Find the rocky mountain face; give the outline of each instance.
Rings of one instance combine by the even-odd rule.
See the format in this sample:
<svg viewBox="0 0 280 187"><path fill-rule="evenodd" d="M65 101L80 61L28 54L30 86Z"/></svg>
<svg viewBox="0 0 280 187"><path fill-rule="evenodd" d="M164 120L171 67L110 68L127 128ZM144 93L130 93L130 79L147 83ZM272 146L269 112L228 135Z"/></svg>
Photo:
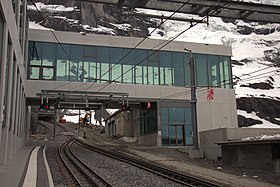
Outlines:
<svg viewBox="0 0 280 187"><path fill-rule="evenodd" d="M131 13L131 10L126 9L111 5L107 5L94 3L71 0L34 0L35 3L40 12L37 11L33 5L29 2L28 15L30 21L34 22L42 26L53 29L59 31L63 31L80 32L126 36L143 37L147 37L149 33L147 28L155 25L156 23L147 18L137 17L126 14L123 14L123 12Z"/></svg>
<svg viewBox="0 0 280 187"><path fill-rule="evenodd" d="M236 20L224 19L216 19L207 27L200 27L197 31L194 29L193 33L188 33L182 40L191 41L194 37L196 42L198 40L204 43L208 43L207 39L211 40L216 37L217 44L231 45L235 53L232 62L233 68L245 71L241 75L234 72L234 80L236 84L235 88L243 88L249 89L256 93L265 93L256 95L249 93L245 95L239 96L239 89L237 89L237 108L248 113L255 112L258 117L274 124L280 125L280 94L271 96L268 91L276 90L280 88L279 83L271 76L267 76L260 81L252 79L252 82L245 82L239 83L243 75L247 72L246 68L253 65L256 66L274 67L276 73L280 71L280 38L275 40L275 36L280 36L280 24L268 24L245 22ZM67 31L127 36L140 37L148 37L149 33L148 28L155 28L157 25L157 21L153 19L131 16L122 12L127 12L132 13L132 10L111 5L107 5L71 0L33 0L40 11L39 13L30 2L28 8L28 16L31 21L44 27L51 28L58 31ZM170 22L162 26L153 37L156 38L168 39L175 35L176 28L181 29L182 24ZM263 123L262 121L238 115L239 126L244 127ZM248 55L239 53L243 50L242 45L254 45L255 48L259 46L265 49L256 54L250 55L252 51L248 51ZM204 30L208 32L203 35ZM261 37L263 36L272 36L270 37Z"/></svg>

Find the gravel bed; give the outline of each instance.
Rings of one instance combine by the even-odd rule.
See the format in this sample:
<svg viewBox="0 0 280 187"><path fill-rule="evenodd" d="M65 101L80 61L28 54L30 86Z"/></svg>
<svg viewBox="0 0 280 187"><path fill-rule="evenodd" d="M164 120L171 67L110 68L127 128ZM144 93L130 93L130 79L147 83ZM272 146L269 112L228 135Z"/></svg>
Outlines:
<svg viewBox="0 0 280 187"><path fill-rule="evenodd" d="M89 165L92 169L109 182L113 186L123 187L132 186L136 187L144 186L163 187L161 186L175 187L184 186L164 178L156 175L144 170L131 165L111 158L103 155L81 147L77 145L73 145L73 152L79 156L79 158Z"/></svg>

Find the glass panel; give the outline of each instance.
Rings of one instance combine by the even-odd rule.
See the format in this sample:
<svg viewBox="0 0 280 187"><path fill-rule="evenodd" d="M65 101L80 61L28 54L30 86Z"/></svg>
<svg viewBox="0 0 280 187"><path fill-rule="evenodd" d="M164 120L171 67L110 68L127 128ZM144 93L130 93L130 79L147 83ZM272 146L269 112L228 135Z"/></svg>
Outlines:
<svg viewBox="0 0 280 187"><path fill-rule="evenodd" d="M96 48L92 46L83 46L84 48L84 58L95 58L96 56Z"/></svg>
<svg viewBox="0 0 280 187"><path fill-rule="evenodd" d="M78 80L82 81L80 82L85 82L86 81L85 76L87 73L87 72L84 68L84 62L80 62L78 68L79 66L78 71Z"/></svg>
<svg viewBox="0 0 280 187"><path fill-rule="evenodd" d="M185 70L185 86L190 86L190 79L191 81L190 72L190 65L191 59L189 58L191 58L190 54L184 53Z"/></svg>
<svg viewBox="0 0 280 187"><path fill-rule="evenodd" d="M40 69L39 67L30 67L30 72L29 70L30 74L30 79L39 79Z"/></svg>
<svg viewBox="0 0 280 187"><path fill-rule="evenodd" d="M135 84L145 84L147 82L147 78L145 73L147 72L147 65L146 67L147 61L147 55L146 50L135 50Z"/></svg>
<svg viewBox="0 0 280 187"><path fill-rule="evenodd" d="M163 124L162 127L162 137L169 137L169 133L168 124Z"/></svg>
<svg viewBox="0 0 280 187"><path fill-rule="evenodd" d="M190 124L186 124L185 127L185 137L186 145L192 145L193 143L192 127L192 125Z"/></svg>
<svg viewBox="0 0 280 187"><path fill-rule="evenodd" d="M80 80L80 63L84 62L83 61L83 47L78 45L69 45L70 48L69 49L70 60L71 60L69 65L70 77L70 81Z"/></svg>
<svg viewBox="0 0 280 187"><path fill-rule="evenodd" d="M156 51L148 51L148 84L157 85L159 85L159 61L158 63L159 59L158 54L160 54Z"/></svg>
<svg viewBox="0 0 280 187"><path fill-rule="evenodd" d="M101 78L100 76L101 82L108 82L109 80L109 74L110 64L108 63L102 63L100 64L101 66Z"/></svg>
<svg viewBox="0 0 280 187"><path fill-rule="evenodd" d="M67 81L69 80L69 72L70 74L69 67L69 56L68 58L69 50L69 45L65 45L63 44L61 45L57 45L57 59L56 76L56 80Z"/></svg>
<svg viewBox="0 0 280 187"><path fill-rule="evenodd" d="M169 145L169 131L168 124L162 124L162 145Z"/></svg>
<svg viewBox="0 0 280 187"><path fill-rule="evenodd" d="M191 145L193 144L192 137L192 119L191 108L185 108L185 140L186 145Z"/></svg>
<svg viewBox="0 0 280 187"><path fill-rule="evenodd" d="M226 81L225 82L225 88L231 88L233 87L232 82L231 66L230 63L230 57L226 57L223 59L224 67L224 77Z"/></svg>
<svg viewBox="0 0 280 187"><path fill-rule="evenodd" d="M54 66L55 56L56 44L50 43L42 43L42 65L45 66Z"/></svg>
<svg viewBox="0 0 280 187"><path fill-rule="evenodd" d="M69 79L70 77L70 81L78 80L78 67L79 63L77 62L69 62L69 66L70 74Z"/></svg>
<svg viewBox="0 0 280 187"><path fill-rule="evenodd" d="M197 85L200 86L208 86L208 73L207 69L208 70L207 66L206 55L196 54L195 57L195 63L196 73L196 77Z"/></svg>
<svg viewBox="0 0 280 187"><path fill-rule="evenodd" d="M168 85L172 86L173 84L173 71L171 65L171 52L160 51L160 68L161 66L160 75L161 79L160 81L161 85Z"/></svg>
<svg viewBox="0 0 280 187"><path fill-rule="evenodd" d="M42 79L52 80L54 76L54 70L55 69L46 67L44 68L43 69Z"/></svg>
<svg viewBox="0 0 280 187"><path fill-rule="evenodd" d="M132 50L130 49L123 49L122 52L124 57L122 62L123 66L123 73L122 71L123 79L123 83L128 83L130 84L134 82L133 77L133 73L134 69L133 71L134 59L134 51L130 52Z"/></svg>
<svg viewBox="0 0 280 187"><path fill-rule="evenodd" d="M110 67L109 62L110 64L109 48L105 47L97 47L97 59L99 63L100 61L100 69L101 67L100 71L101 75L100 73L100 81L103 82L108 82L109 80L109 69Z"/></svg>
<svg viewBox="0 0 280 187"><path fill-rule="evenodd" d="M57 61L56 72L57 70L56 75L56 80L61 81L67 81L68 79L68 74L67 76L68 70L67 72L68 68L68 65L66 60L62 60L58 59Z"/></svg>
<svg viewBox="0 0 280 187"><path fill-rule="evenodd" d="M172 124L184 124L184 108L170 108L169 111L169 123Z"/></svg>
<svg viewBox="0 0 280 187"><path fill-rule="evenodd" d="M84 77L84 81L87 82L95 82L96 80L96 63L94 58L84 58L84 65L83 70L85 71L81 73Z"/></svg>
<svg viewBox="0 0 280 187"><path fill-rule="evenodd" d="M185 80L184 71L184 62L183 53L179 53L173 52L172 55L172 66L174 69L174 85L177 86L183 86L185 85L184 80Z"/></svg>
<svg viewBox="0 0 280 187"><path fill-rule="evenodd" d="M183 140L183 126L176 126L177 139L177 143L178 145L182 145L184 143Z"/></svg>
<svg viewBox="0 0 280 187"><path fill-rule="evenodd" d="M185 108L185 124L192 124L192 119L191 108Z"/></svg>
<svg viewBox="0 0 280 187"><path fill-rule="evenodd" d="M209 73L210 78L209 76L210 84L212 86L219 86L220 84L219 67L219 63L218 56L210 55L208 55L208 59L209 69L210 72Z"/></svg>
<svg viewBox="0 0 280 187"><path fill-rule="evenodd" d="M228 82L225 78L224 71L224 64L223 60L224 58L223 57L219 57L219 65L220 73L219 71L220 74L221 88L225 88L225 84L229 83Z"/></svg>
<svg viewBox="0 0 280 187"><path fill-rule="evenodd" d="M121 83L121 78L122 78L121 76L122 72L121 74L122 68L121 70L122 66L121 64L122 56L122 50L119 48L110 48L110 55L111 71L111 80L113 81L117 81L115 82Z"/></svg>
<svg viewBox="0 0 280 187"><path fill-rule="evenodd" d="M153 75L153 67L148 66L148 78L147 76L148 80L148 84L154 84Z"/></svg>
<svg viewBox="0 0 280 187"><path fill-rule="evenodd" d="M30 59L30 65L41 65L42 53L42 44L39 42L30 42L29 44L30 56L31 54Z"/></svg>
<svg viewBox="0 0 280 187"><path fill-rule="evenodd" d="M177 144L176 141L176 130L175 126L170 126L169 131L170 129L170 143L171 145L174 144L172 145Z"/></svg>

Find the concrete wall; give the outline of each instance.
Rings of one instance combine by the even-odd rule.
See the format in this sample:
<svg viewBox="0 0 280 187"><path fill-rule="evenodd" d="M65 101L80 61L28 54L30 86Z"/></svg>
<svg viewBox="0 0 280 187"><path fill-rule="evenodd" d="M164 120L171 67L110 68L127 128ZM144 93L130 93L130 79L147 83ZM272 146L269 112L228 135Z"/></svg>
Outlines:
<svg viewBox="0 0 280 187"><path fill-rule="evenodd" d="M223 145L222 148L223 162L225 165L246 168L257 169L261 169L268 170L280 173L279 164L280 158L272 158L272 147L270 142L262 143L258 142L252 143L251 142L247 144L241 143L243 144L235 144Z"/></svg>
<svg viewBox="0 0 280 187"><path fill-rule="evenodd" d="M158 135L157 133L153 133L151 134L145 135L138 137L137 143L142 145L155 146L156 148L157 144L157 139Z"/></svg>
<svg viewBox="0 0 280 187"><path fill-rule="evenodd" d="M221 147L216 144L216 143L220 142L227 141L239 140L243 138L258 136L263 135L271 135L280 134L280 129L260 128L218 128L220 129L215 129L211 130L203 131L199 133L200 139L200 148L204 151L206 159L216 160L221 158L222 154Z"/></svg>
<svg viewBox="0 0 280 187"><path fill-rule="evenodd" d="M28 122L26 112L27 114L26 101L26 73L25 69L26 63L25 59L26 33L26 29L28 26L25 18L26 14L26 0L21 1L19 0L15 0L15 13L13 9L12 1L0 0L1 29L0 36L1 40L0 45L1 54L0 75L0 145L0 163L4 164L13 157L22 146L26 143L27 123ZM23 12L19 12L21 8ZM19 19L21 15L22 19Z"/></svg>

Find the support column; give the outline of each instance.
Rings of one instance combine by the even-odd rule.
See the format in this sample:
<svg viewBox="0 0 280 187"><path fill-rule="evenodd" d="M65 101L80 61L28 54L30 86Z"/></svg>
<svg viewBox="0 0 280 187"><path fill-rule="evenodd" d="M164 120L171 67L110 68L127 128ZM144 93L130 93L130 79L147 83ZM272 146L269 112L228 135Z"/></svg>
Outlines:
<svg viewBox="0 0 280 187"><path fill-rule="evenodd" d="M8 89L8 91L11 84L12 83L6 81L6 69L7 69L6 65L7 65L6 61L8 46L8 32L6 24L4 24L3 35L3 42L2 55L1 62L5 62L0 64L2 65L1 69L1 76L0 89L1 87L0 96L0 124L0 138L1 142L0 151L0 164L5 164L7 160L7 155L8 139L9 119L9 115L10 103L8 102L5 103L4 98L6 99L10 98L8 94L6 94L6 89ZM11 60L9 64L8 62L8 72L11 73L12 69L12 62ZM3 106L5 106L6 113L5 114L5 124L3 124L4 117L3 114L3 110L4 110ZM9 78L11 77L9 73ZM5 85L8 84L7 86ZM9 97L7 98L4 97Z"/></svg>
<svg viewBox="0 0 280 187"><path fill-rule="evenodd" d="M56 110L56 106L55 105L53 117L54 119L54 126L53 133L53 137L56 137L56 126L57 120L57 116L56 112L57 114Z"/></svg>
<svg viewBox="0 0 280 187"><path fill-rule="evenodd" d="M11 154L10 158L15 155L17 146L17 128L19 124L19 115L20 101L21 91L20 86L21 88L21 82L19 72L17 71L17 85L15 94L16 98L14 117L15 118L14 120L13 127L11 131L12 133L11 150ZM17 67L15 68L17 69Z"/></svg>

